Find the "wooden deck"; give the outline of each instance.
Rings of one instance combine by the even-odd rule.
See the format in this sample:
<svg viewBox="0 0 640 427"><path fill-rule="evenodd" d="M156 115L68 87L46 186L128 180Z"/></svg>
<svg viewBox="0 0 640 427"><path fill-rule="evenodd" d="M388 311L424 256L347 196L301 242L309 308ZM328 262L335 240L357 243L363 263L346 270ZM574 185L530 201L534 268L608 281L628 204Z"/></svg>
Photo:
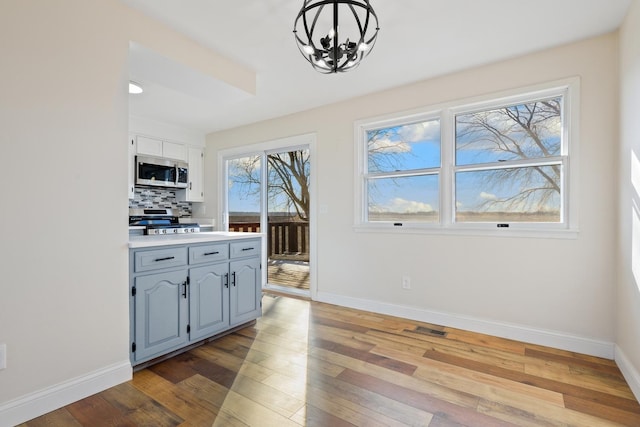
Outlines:
<svg viewBox="0 0 640 427"><path fill-rule="evenodd" d="M293 288L299 290L309 290L309 285L310 281L309 276L309 263L306 261L298 261L290 259L270 259L268 263L268 283L288 288Z"/></svg>

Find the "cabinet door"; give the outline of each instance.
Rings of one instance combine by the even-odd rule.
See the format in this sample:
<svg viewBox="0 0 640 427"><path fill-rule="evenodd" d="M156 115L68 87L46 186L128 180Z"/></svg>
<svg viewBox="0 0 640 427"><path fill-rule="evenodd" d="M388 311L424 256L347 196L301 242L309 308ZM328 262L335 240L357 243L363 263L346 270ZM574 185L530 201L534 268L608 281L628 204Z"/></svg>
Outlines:
<svg viewBox="0 0 640 427"><path fill-rule="evenodd" d="M136 140L137 144L136 150L137 154L150 155L150 156L161 157L163 156L163 144L162 140L140 136L137 136Z"/></svg>
<svg viewBox="0 0 640 427"><path fill-rule="evenodd" d="M178 191L176 197L179 201L196 202L204 202L204 173L204 149L197 147L189 147L188 150L189 178L189 186L183 191Z"/></svg>
<svg viewBox="0 0 640 427"><path fill-rule="evenodd" d="M186 146L182 144L175 143L164 141L162 145L162 156L165 158L187 161L187 153Z"/></svg>
<svg viewBox="0 0 640 427"><path fill-rule="evenodd" d="M250 258L244 260L234 261L230 263L230 325L232 326L256 319L261 316L261 267L259 258Z"/></svg>
<svg viewBox="0 0 640 427"><path fill-rule="evenodd" d="M188 321L188 297L186 288L187 270L182 270L136 277L135 282L136 289L134 306L135 310L135 341L136 345L135 360L140 361L158 356L185 345L188 339L187 327Z"/></svg>
<svg viewBox="0 0 640 427"><path fill-rule="evenodd" d="M134 199L135 195L135 158L136 150L135 137L130 135L128 143L128 195L129 199Z"/></svg>
<svg viewBox="0 0 640 427"><path fill-rule="evenodd" d="M189 270L190 290L190 340L195 341L215 334L229 327L229 272L227 263L222 263L193 268Z"/></svg>

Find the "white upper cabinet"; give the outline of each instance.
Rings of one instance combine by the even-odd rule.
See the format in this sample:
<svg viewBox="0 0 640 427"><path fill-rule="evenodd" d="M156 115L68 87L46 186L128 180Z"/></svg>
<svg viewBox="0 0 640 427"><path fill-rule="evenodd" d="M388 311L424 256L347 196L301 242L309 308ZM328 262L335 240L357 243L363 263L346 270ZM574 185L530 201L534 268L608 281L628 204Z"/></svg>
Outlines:
<svg viewBox="0 0 640 427"><path fill-rule="evenodd" d="M147 155L156 157L160 157L187 161L187 150L186 145L142 136L136 136L137 148L137 154Z"/></svg>
<svg viewBox="0 0 640 427"><path fill-rule="evenodd" d="M204 176L203 172L204 162L204 150L199 147L190 147L187 148L188 153L189 175L189 185L186 190L178 192L177 197L179 201L198 202L204 202Z"/></svg>
<svg viewBox="0 0 640 427"><path fill-rule="evenodd" d="M186 145L164 141L163 142L163 153L162 157L181 160L187 160L187 149Z"/></svg>

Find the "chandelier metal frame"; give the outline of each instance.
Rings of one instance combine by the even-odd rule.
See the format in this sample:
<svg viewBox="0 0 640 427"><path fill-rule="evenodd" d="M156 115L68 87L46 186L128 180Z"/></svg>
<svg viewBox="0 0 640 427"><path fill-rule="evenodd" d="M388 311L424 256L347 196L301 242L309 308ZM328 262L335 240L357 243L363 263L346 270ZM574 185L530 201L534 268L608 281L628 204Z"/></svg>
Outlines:
<svg viewBox="0 0 640 427"><path fill-rule="evenodd" d="M348 71L358 66L363 58L369 55L376 41L379 28L377 15L371 6L369 0L305 0L303 6L295 19L293 31L298 48L307 61L319 72L328 74ZM359 32L359 39L353 42L348 39L342 42L339 38L340 34L339 25L340 20L339 11L340 4L348 6ZM320 16L327 5L332 5L331 27L328 33L317 36L320 31L316 28ZM357 15L360 9L362 16ZM313 36L317 37L315 42Z"/></svg>

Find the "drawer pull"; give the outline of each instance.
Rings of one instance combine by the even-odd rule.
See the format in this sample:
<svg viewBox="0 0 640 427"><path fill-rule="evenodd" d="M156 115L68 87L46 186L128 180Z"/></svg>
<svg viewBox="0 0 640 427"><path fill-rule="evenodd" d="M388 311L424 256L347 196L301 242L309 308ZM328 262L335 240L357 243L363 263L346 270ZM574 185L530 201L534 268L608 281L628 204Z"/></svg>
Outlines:
<svg viewBox="0 0 640 427"><path fill-rule="evenodd" d="M204 256L214 255L219 254L219 251L216 251L212 252L204 253Z"/></svg>
<svg viewBox="0 0 640 427"><path fill-rule="evenodd" d="M249 248L243 248L242 251L250 251L256 249L252 247L247 247Z"/></svg>
<svg viewBox="0 0 640 427"><path fill-rule="evenodd" d="M175 256L169 256L171 257L158 258L153 261L158 262L165 261L175 259Z"/></svg>

